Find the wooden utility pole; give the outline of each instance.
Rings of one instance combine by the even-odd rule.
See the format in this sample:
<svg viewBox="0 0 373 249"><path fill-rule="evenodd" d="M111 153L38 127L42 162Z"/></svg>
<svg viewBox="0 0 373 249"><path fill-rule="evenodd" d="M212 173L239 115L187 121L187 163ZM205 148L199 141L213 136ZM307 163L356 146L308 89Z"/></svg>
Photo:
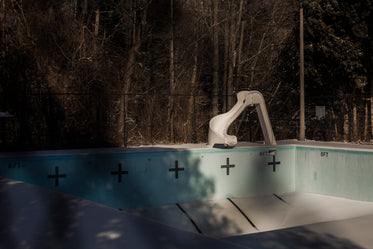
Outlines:
<svg viewBox="0 0 373 249"><path fill-rule="evenodd" d="M299 137L300 141L305 141L305 106L304 85L304 41L303 20L303 1L301 0L300 5L300 130Z"/></svg>

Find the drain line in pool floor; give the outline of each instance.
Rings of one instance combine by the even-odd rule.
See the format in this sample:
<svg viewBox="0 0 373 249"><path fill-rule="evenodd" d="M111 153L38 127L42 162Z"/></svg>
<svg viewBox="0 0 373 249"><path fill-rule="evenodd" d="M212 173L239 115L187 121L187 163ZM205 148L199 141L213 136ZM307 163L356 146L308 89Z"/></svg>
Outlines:
<svg viewBox="0 0 373 249"><path fill-rule="evenodd" d="M184 213L187 218L188 218L195 228L200 234L203 234L199 227L197 225L187 212L185 211L179 203L176 203L176 205L180 210L180 211Z"/></svg>
<svg viewBox="0 0 373 249"><path fill-rule="evenodd" d="M258 231L260 230L255 226L255 225L250 219L239 207L232 199L228 198L226 199L231 202L236 208L245 218L251 225L252 227Z"/></svg>
<svg viewBox="0 0 373 249"><path fill-rule="evenodd" d="M276 194L274 194L272 195L281 201L289 205L289 203L281 197Z"/></svg>

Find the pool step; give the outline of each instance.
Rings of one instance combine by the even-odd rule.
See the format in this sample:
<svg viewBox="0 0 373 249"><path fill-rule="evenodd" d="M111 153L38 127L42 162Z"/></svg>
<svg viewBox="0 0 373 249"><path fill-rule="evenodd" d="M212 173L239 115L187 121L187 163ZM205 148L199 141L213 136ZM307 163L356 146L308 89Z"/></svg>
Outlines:
<svg viewBox="0 0 373 249"><path fill-rule="evenodd" d="M234 198L205 201L201 201L156 207L152 207L130 210L130 213L135 214L161 222L177 228L219 238L274 230L322 222L341 220L373 214L373 203L358 201L335 197L314 194L300 193L288 193L286 194L244 198Z"/></svg>

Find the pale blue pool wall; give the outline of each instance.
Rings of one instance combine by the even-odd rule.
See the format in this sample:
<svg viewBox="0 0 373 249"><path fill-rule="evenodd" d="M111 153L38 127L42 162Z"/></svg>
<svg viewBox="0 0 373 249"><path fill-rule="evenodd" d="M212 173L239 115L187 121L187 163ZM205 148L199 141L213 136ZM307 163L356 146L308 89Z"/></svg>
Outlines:
<svg viewBox="0 0 373 249"><path fill-rule="evenodd" d="M307 192L342 197L357 200L373 202L373 149L365 150L351 149L321 148L298 146L296 147L295 178L295 190L299 192Z"/></svg>
<svg viewBox="0 0 373 249"><path fill-rule="evenodd" d="M0 159L0 175L12 179L24 181L54 190L64 192L117 208L127 209L142 206L153 206L203 200L208 200L232 197L242 197L264 195L295 191L294 166L295 151L293 146L275 148L267 147L227 149L211 149L185 150L165 149L152 151L152 149L102 151L42 152L10 154L1 154ZM176 164L184 170L178 172L178 179L172 170ZM129 173L118 176L119 167ZM57 166L59 175L58 186L55 178ZM222 168L228 161L230 166L228 175L227 168ZM271 164L275 160L276 166L275 172Z"/></svg>
<svg viewBox="0 0 373 249"><path fill-rule="evenodd" d="M82 197L114 208L127 209L145 206L154 206L187 202L199 200L208 200L232 197L246 197L277 194L296 191L322 194L373 202L373 151L346 150L327 148L321 148L293 145L283 145L275 147L264 146L228 149L196 149L192 150L167 148L159 149L150 148L131 150L100 150L15 153L0 153L0 175L11 179L24 181L57 191L63 192ZM181 169L176 176L174 169L176 164ZM54 176L58 167L58 185ZM117 175L118 169L129 174ZM221 167L230 164L229 175L227 169ZM274 161L276 163L275 172L272 165Z"/></svg>

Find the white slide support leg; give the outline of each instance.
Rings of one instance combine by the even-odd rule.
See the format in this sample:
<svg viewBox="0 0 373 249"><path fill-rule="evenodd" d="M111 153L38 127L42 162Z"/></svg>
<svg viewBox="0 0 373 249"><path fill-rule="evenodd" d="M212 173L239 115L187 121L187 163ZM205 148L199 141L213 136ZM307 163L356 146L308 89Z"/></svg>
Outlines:
<svg viewBox="0 0 373 249"><path fill-rule="evenodd" d="M216 145L223 145L227 147L234 147L237 143L237 137L233 135L228 135L227 131L229 127L232 123L242 112L246 107L251 106L255 106L257 111L265 142L265 144L270 145L276 145L276 141L274 135L263 96L259 91L240 91L237 95L237 103L233 106L231 110L225 113L216 116L211 119L209 123L208 145L212 147Z"/></svg>

